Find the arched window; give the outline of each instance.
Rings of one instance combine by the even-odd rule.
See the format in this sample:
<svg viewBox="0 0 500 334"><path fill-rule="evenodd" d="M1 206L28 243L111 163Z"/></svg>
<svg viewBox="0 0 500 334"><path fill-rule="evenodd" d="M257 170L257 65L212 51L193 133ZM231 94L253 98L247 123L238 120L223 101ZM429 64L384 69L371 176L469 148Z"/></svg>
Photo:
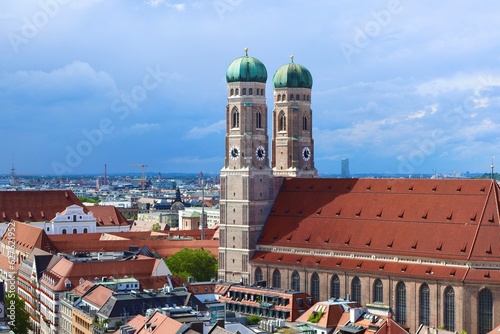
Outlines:
<svg viewBox="0 0 500 334"><path fill-rule="evenodd" d="M352 280L351 285L351 299L356 302L361 303L361 283L359 278L358 277L354 277Z"/></svg>
<svg viewBox="0 0 500 334"><path fill-rule="evenodd" d="M246 95L246 88L242 88L242 95Z"/></svg>
<svg viewBox="0 0 500 334"><path fill-rule="evenodd" d="M73 234L77 234L77 229L75 229L77 228L73 229Z"/></svg>
<svg viewBox="0 0 500 334"><path fill-rule="evenodd" d="M381 280L380 279L376 279L373 285L373 302L376 303L383 303L383 284Z"/></svg>
<svg viewBox="0 0 500 334"><path fill-rule="evenodd" d="M239 112L237 108L234 108L232 112L232 128L239 128Z"/></svg>
<svg viewBox="0 0 500 334"><path fill-rule="evenodd" d="M399 324L406 324L406 288L404 282L399 282L396 287L396 319Z"/></svg>
<svg viewBox="0 0 500 334"><path fill-rule="evenodd" d="M320 280L318 275L316 272L312 274L311 279L311 296L318 301L320 300Z"/></svg>
<svg viewBox="0 0 500 334"><path fill-rule="evenodd" d="M291 290L298 291L300 291L300 276L298 272L296 271L295 270L292 274L291 279Z"/></svg>
<svg viewBox="0 0 500 334"><path fill-rule="evenodd" d="M67 230L65 229L63 229L62 232L62 234L67 234Z"/></svg>
<svg viewBox="0 0 500 334"><path fill-rule="evenodd" d="M256 115L256 128L262 128L262 117L260 112L257 112Z"/></svg>
<svg viewBox="0 0 500 334"><path fill-rule="evenodd" d="M306 95L304 93L303 98L303 100L306 101Z"/></svg>
<svg viewBox="0 0 500 334"><path fill-rule="evenodd" d="M83 231L83 233L88 233L88 229L86 228L84 228Z"/></svg>
<svg viewBox="0 0 500 334"><path fill-rule="evenodd" d="M239 95L239 90L237 87L235 90L235 95Z"/></svg>
<svg viewBox="0 0 500 334"><path fill-rule="evenodd" d="M303 115L303 130L307 131L308 129L308 120L306 115Z"/></svg>
<svg viewBox="0 0 500 334"><path fill-rule="evenodd" d="M479 292L478 301L478 334L484 334L490 332L493 328L493 298L492 294L489 289L485 288Z"/></svg>
<svg viewBox="0 0 500 334"><path fill-rule="evenodd" d="M257 267L255 271L254 278L255 276L255 282L262 281L263 281L263 273L260 267Z"/></svg>
<svg viewBox="0 0 500 334"><path fill-rule="evenodd" d="M282 110L279 115L279 131L286 131L286 117L284 112Z"/></svg>
<svg viewBox="0 0 500 334"><path fill-rule="evenodd" d="M455 298L454 289L450 286L449 286L445 289L444 294L444 325L446 330L453 331L455 330Z"/></svg>
<svg viewBox="0 0 500 334"><path fill-rule="evenodd" d="M234 94L234 89L231 89L230 91L230 95L233 96Z"/></svg>
<svg viewBox="0 0 500 334"><path fill-rule="evenodd" d="M307 95L307 101L310 101L310 97L311 96Z"/></svg>
<svg viewBox="0 0 500 334"><path fill-rule="evenodd" d="M253 89L251 88L249 88L249 95L253 95Z"/></svg>
<svg viewBox="0 0 500 334"><path fill-rule="evenodd" d="M282 101L286 101L286 94L282 94Z"/></svg>
<svg viewBox="0 0 500 334"><path fill-rule="evenodd" d="M294 100L294 95L292 94L290 94L290 98L289 96L290 100Z"/></svg>
<svg viewBox="0 0 500 334"><path fill-rule="evenodd" d="M277 96L277 100L278 102L281 101L281 96L279 93Z"/></svg>
<svg viewBox="0 0 500 334"><path fill-rule="evenodd" d="M336 275L334 275L331 279L331 292L330 294L332 298L340 298L340 280L338 276Z"/></svg>
<svg viewBox="0 0 500 334"><path fill-rule="evenodd" d="M422 284L420 288L419 309L419 313L420 323L427 326L430 326L430 291L429 286L425 283L423 284Z"/></svg>
<svg viewBox="0 0 500 334"><path fill-rule="evenodd" d="M275 288L281 288L281 275L279 270L277 269L275 269L273 273L272 287Z"/></svg>
<svg viewBox="0 0 500 334"><path fill-rule="evenodd" d="M296 94L296 100L300 100L300 95L298 94Z"/></svg>

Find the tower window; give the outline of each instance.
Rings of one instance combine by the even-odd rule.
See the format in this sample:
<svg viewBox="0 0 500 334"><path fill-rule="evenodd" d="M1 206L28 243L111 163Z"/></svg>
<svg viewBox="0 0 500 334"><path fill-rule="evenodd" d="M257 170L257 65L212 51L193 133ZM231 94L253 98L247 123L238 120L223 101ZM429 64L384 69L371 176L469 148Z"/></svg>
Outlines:
<svg viewBox="0 0 500 334"><path fill-rule="evenodd" d="M303 98L303 100L306 101L306 95L304 93Z"/></svg>
<svg viewBox="0 0 500 334"><path fill-rule="evenodd" d="M262 117L260 112L257 112L256 115L256 128L262 128L262 124L261 121Z"/></svg>
<svg viewBox="0 0 500 334"><path fill-rule="evenodd" d="M310 97L311 96L307 95L307 101L310 101Z"/></svg>
<svg viewBox="0 0 500 334"><path fill-rule="evenodd" d="M282 111L279 115L279 131L286 131L286 117L284 112Z"/></svg>
<svg viewBox="0 0 500 334"><path fill-rule="evenodd" d="M308 120L306 116L304 114L303 119L303 130L306 131L308 130Z"/></svg>
<svg viewBox="0 0 500 334"><path fill-rule="evenodd" d="M239 95L239 90L237 87L235 90L235 95Z"/></svg>
<svg viewBox="0 0 500 334"><path fill-rule="evenodd" d="M232 128L239 128L239 112L237 108L234 108L232 114Z"/></svg>
<svg viewBox="0 0 500 334"><path fill-rule="evenodd" d="M300 95L298 94L296 94L296 100L300 100Z"/></svg>
<svg viewBox="0 0 500 334"><path fill-rule="evenodd" d="M253 89L251 88L249 88L249 95L253 95Z"/></svg>
<svg viewBox="0 0 500 334"><path fill-rule="evenodd" d="M285 101L286 99L286 94L283 94L282 97L282 101Z"/></svg>
<svg viewBox="0 0 500 334"><path fill-rule="evenodd" d="M290 100L294 100L294 95L292 94L290 94Z"/></svg>
<svg viewBox="0 0 500 334"><path fill-rule="evenodd" d="M231 89L230 92L230 96L233 96L234 94L234 89Z"/></svg>
<svg viewBox="0 0 500 334"><path fill-rule="evenodd" d="M278 102L281 101L281 96L279 93L277 96L277 100Z"/></svg>
<svg viewBox="0 0 500 334"><path fill-rule="evenodd" d="M242 88L242 95L246 95L246 88Z"/></svg>

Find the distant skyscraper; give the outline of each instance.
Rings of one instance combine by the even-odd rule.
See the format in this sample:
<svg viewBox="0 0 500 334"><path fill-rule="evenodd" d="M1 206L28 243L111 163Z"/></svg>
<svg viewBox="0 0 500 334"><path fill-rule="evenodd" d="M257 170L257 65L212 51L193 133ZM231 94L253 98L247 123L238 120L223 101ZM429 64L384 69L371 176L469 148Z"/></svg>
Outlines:
<svg viewBox="0 0 500 334"><path fill-rule="evenodd" d="M342 159L341 160L341 177L344 178L349 178L350 175L349 170L349 159L345 158L344 158Z"/></svg>

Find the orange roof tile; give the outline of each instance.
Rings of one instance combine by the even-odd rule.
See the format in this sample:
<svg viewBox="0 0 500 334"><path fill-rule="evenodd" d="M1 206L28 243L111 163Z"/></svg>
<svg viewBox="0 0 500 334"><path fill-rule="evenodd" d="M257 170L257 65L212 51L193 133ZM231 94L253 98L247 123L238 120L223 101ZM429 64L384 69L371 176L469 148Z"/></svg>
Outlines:
<svg viewBox="0 0 500 334"><path fill-rule="evenodd" d="M461 261L500 261L500 243L494 241L500 238L499 185L491 180L380 179L285 179L258 242L262 246L314 249L318 250L373 254L418 258L449 259ZM254 256L253 261L259 263L260 254ZM278 258L274 258L275 264L279 263Z"/></svg>
<svg viewBox="0 0 500 334"><path fill-rule="evenodd" d="M115 208L117 207L111 206L90 206L87 210L91 211L96 219L97 226L124 226L129 225L127 220L120 211Z"/></svg>
<svg viewBox="0 0 500 334"><path fill-rule="evenodd" d="M35 222L41 222L53 219L57 212L61 212L69 206L74 204L83 207L82 202L76 197L72 191L66 190L48 190L32 191L0 191L0 222L8 222L12 220ZM88 209L84 208L85 213L88 213Z"/></svg>
<svg viewBox="0 0 500 334"><path fill-rule="evenodd" d="M38 248L44 250L48 252L54 251L55 247L52 243L43 229L33 226L29 224L17 221L14 221L8 225L15 224L13 229L6 228L6 232L12 230L13 232L17 250L21 250L27 253L31 253L34 248ZM12 238L9 233L5 233L2 237L2 242L5 244L9 244L9 239Z"/></svg>
<svg viewBox="0 0 500 334"><path fill-rule="evenodd" d="M83 297L82 299L87 303L92 305L97 308L101 308L104 304L113 293L113 291L108 288L104 287L106 286L99 285L94 289Z"/></svg>

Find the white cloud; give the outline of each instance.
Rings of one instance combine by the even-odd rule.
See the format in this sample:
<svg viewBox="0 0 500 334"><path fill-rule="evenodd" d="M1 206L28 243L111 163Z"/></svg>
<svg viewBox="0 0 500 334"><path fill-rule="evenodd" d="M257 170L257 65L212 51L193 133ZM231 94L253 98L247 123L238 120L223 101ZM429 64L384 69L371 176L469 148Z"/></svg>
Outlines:
<svg viewBox="0 0 500 334"><path fill-rule="evenodd" d="M216 133L216 134L224 132L226 127L226 123L225 120L221 120L205 127L195 127L189 130L187 134L185 136L186 139L200 139L210 135Z"/></svg>
<svg viewBox="0 0 500 334"><path fill-rule="evenodd" d="M121 133L128 134L138 135L161 129L160 125L156 123L138 123L123 129Z"/></svg>
<svg viewBox="0 0 500 334"><path fill-rule="evenodd" d="M184 3L172 4L170 1L166 0L147 0L146 3L149 7L156 8L162 6L169 7L167 8L172 8L179 12L182 12L186 10L186 4Z"/></svg>

